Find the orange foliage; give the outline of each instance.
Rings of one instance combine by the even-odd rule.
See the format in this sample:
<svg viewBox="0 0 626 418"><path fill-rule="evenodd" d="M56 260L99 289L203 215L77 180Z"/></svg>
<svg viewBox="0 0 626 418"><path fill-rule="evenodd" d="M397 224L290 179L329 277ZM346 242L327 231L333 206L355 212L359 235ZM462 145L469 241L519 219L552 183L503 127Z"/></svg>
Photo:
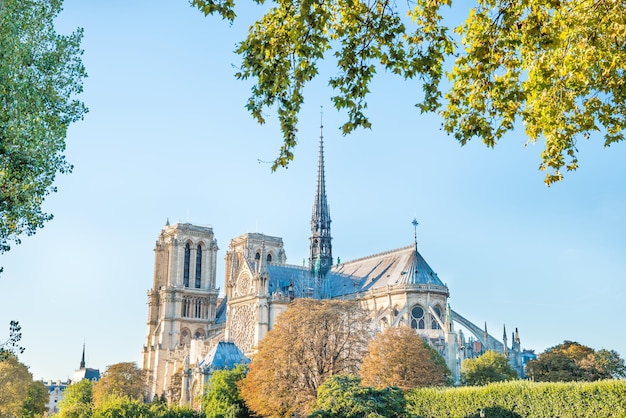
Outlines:
<svg viewBox="0 0 626 418"><path fill-rule="evenodd" d="M390 328L380 333L370 342L367 354L363 361L361 371L362 385L380 388L395 386L407 390L417 387L434 386L442 386L447 385L450 379L450 372L441 356L424 341L413 329L406 327Z"/></svg>
<svg viewBox="0 0 626 418"><path fill-rule="evenodd" d="M240 385L242 397L249 408L261 416L286 417L293 413L304 415L313 410L318 387L332 375L339 374L357 373L367 345L369 321L366 312L359 308L356 302L325 300L298 299L291 304L288 310L279 316L277 323L260 344L258 353L253 358L247 375Z"/></svg>

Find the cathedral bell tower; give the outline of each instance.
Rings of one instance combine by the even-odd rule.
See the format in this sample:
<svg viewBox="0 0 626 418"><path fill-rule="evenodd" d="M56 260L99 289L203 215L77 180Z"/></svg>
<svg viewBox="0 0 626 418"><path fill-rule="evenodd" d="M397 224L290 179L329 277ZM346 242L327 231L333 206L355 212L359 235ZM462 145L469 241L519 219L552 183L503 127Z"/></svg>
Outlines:
<svg viewBox="0 0 626 418"><path fill-rule="evenodd" d="M198 226L187 223L178 223L171 226L168 221L160 234L155 247L155 260L153 288L148 293L148 314L146 342L143 349L143 367L148 377L148 393L149 399L162 394L170 385L170 381L180 366L170 361L175 351L190 346L192 340L201 340L211 336L216 314L217 298L220 290L216 287L216 258L218 247L211 227Z"/></svg>
<svg viewBox="0 0 626 418"><path fill-rule="evenodd" d="M329 207L327 201L325 186L324 161L323 150L323 126L321 122L320 127L320 135L318 169L316 191L311 222L310 252L309 265L314 276L322 279L332 265L331 221Z"/></svg>

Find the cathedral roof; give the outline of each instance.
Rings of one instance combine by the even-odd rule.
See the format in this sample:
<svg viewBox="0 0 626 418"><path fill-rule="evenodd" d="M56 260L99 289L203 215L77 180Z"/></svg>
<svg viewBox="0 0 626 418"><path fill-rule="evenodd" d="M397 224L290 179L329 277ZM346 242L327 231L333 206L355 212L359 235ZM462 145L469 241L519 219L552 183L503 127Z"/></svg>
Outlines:
<svg viewBox="0 0 626 418"><path fill-rule="evenodd" d="M287 296L289 291L293 292L293 297L314 297L314 282L309 268L294 265L274 264L269 263L266 267L268 272L269 280L268 286L270 293L281 293Z"/></svg>
<svg viewBox="0 0 626 418"><path fill-rule="evenodd" d="M201 369L205 373L217 370L233 369L238 364L246 364L250 361L236 345L232 342L220 341L205 357L198 365Z"/></svg>
<svg viewBox="0 0 626 418"><path fill-rule="evenodd" d="M327 272L324 278L321 290L316 284L316 280L312 275L310 268L301 266L267 264L267 271L269 278L269 292L298 297L320 297L324 298L343 297L368 291L398 286L403 286L414 289L435 290L447 292L447 288L413 245L402 248L358 259L332 266L331 270Z"/></svg>
<svg viewBox="0 0 626 418"><path fill-rule="evenodd" d="M216 309L216 314L215 323L217 324L226 322L227 299L227 298L228 297L225 297L220 300L218 300L218 303Z"/></svg>
<svg viewBox="0 0 626 418"><path fill-rule="evenodd" d="M345 295L351 293L359 292L399 285L416 286L435 286L447 291L446 285L442 282L417 250L414 245L335 265L326 275L325 279L329 286L327 290L332 297Z"/></svg>

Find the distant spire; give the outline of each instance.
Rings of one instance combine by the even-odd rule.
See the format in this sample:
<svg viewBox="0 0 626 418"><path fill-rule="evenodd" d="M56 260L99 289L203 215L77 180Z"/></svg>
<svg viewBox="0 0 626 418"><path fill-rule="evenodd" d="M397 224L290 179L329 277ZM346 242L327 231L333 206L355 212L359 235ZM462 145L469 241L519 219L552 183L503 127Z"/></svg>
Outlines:
<svg viewBox="0 0 626 418"><path fill-rule="evenodd" d="M419 222L415 219L417 218L413 218L412 222L411 222L414 227L414 242L416 253L417 251L417 233L416 231L419 224Z"/></svg>
<svg viewBox="0 0 626 418"><path fill-rule="evenodd" d="M85 341L83 344L82 358L80 364L80 369L85 369Z"/></svg>
<svg viewBox="0 0 626 418"><path fill-rule="evenodd" d="M484 338L485 350L487 350L489 349L488 344L488 339L489 335L487 329L487 323L485 322L484 332L483 336Z"/></svg>
<svg viewBox="0 0 626 418"><path fill-rule="evenodd" d="M503 325L503 353L506 357L508 355L507 336L506 327L507 326Z"/></svg>
<svg viewBox="0 0 626 418"><path fill-rule="evenodd" d="M166 220L165 226L170 226L169 216Z"/></svg>
<svg viewBox="0 0 626 418"><path fill-rule="evenodd" d="M327 201L325 186L324 160L323 147L323 114L321 110L320 115L320 133L317 182L311 222L310 252L309 263L312 272L319 274L322 278L332 265L331 223L329 207Z"/></svg>

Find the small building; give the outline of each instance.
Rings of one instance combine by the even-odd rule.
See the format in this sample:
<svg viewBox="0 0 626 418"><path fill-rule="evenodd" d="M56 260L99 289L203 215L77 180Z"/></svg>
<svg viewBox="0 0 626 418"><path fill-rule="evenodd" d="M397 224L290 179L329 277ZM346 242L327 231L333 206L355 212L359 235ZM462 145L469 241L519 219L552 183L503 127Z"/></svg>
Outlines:
<svg viewBox="0 0 626 418"><path fill-rule="evenodd" d="M99 369L87 368L85 366L85 345L83 345L83 349L81 361L78 369L74 373L72 379L64 382L60 380L53 381L48 379L47 383L42 380L48 391L49 395L49 401L47 406L49 415L59 412L58 404L64 397L64 390L70 385L81 381L87 378L93 382L100 380L100 373Z"/></svg>
<svg viewBox="0 0 626 418"><path fill-rule="evenodd" d="M64 382L59 380L55 381L49 380L46 382L42 381L48 391L49 395L49 400L47 406L48 411L48 415L52 414L59 413L58 404L63 398L65 388L71 383L68 381Z"/></svg>

